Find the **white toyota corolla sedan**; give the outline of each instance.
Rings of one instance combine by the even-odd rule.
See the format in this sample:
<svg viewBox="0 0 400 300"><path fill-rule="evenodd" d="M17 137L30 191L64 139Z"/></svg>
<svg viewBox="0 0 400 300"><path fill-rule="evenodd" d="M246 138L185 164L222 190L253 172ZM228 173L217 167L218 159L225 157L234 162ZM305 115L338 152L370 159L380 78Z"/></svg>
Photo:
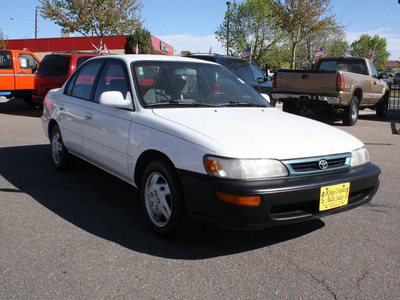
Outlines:
<svg viewBox="0 0 400 300"><path fill-rule="evenodd" d="M370 162L369 155L363 143L351 135L325 124L283 112L269 106L265 99L232 72L215 63L186 58L149 55L125 55L94 58L83 64L67 81L62 88L50 91L46 96L42 121L43 128L50 141L53 165L59 170L67 168L72 155L78 157L128 182L140 190L143 211L150 226L157 233L164 236L176 235L189 220L200 220L228 228L255 229L304 221L348 210L370 201L378 189L380 168Z"/></svg>

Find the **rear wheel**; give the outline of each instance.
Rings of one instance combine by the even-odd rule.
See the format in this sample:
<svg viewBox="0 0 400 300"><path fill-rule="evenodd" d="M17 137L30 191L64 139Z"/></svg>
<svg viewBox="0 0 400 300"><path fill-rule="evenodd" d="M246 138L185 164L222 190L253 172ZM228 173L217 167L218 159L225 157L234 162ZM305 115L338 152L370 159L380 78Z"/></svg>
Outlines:
<svg viewBox="0 0 400 300"><path fill-rule="evenodd" d="M149 164L144 173L141 186L141 201L146 220L154 232L161 236L166 237L177 236L182 230L186 222L186 213L184 205L183 193L177 172L171 165L164 160L155 160Z"/></svg>
<svg viewBox="0 0 400 300"><path fill-rule="evenodd" d="M51 148L52 156L51 154L53 164L57 170L63 170L67 169L70 165L70 155L68 151L63 143L63 141L59 127L56 125L52 128L50 142L51 140Z"/></svg>
<svg viewBox="0 0 400 300"><path fill-rule="evenodd" d="M359 111L359 101L357 96L353 96L349 106L345 109L343 117L343 124L347 126L351 126L355 125L358 119Z"/></svg>

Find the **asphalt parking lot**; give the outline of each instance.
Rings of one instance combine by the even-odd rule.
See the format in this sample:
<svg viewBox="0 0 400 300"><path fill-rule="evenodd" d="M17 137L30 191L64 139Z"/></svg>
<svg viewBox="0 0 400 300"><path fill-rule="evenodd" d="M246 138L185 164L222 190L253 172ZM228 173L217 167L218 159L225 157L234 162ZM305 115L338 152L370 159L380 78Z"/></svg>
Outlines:
<svg viewBox="0 0 400 300"><path fill-rule="evenodd" d="M322 120L356 136L366 144L372 161L382 168L380 189L371 203L346 212L303 224L245 232L224 230L196 225L180 240L164 240L154 236L147 227L139 210L138 193L127 184L85 163L78 163L73 170L63 173L57 172L51 165L49 144L40 127L40 109L29 107L21 100L15 99L10 101L0 98L0 299L317 299L400 299L400 136L397 132L400 128L400 113L392 113L384 120L377 120L373 111L363 111L355 127L343 127L340 121L330 119Z"/></svg>

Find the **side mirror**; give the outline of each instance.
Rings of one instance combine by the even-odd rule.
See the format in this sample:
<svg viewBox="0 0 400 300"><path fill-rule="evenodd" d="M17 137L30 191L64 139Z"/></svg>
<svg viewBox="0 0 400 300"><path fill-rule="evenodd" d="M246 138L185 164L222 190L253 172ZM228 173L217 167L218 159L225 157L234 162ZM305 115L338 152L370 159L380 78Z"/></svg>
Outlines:
<svg viewBox="0 0 400 300"><path fill-rule="evenodd" d="M128 91L126 99L124 99L122 93L118 91L106 91L108 92L103 92L100 96L99 102L100 104L105 106L118 108L127 109L133 109L132 99L130 94Z"/></svg>

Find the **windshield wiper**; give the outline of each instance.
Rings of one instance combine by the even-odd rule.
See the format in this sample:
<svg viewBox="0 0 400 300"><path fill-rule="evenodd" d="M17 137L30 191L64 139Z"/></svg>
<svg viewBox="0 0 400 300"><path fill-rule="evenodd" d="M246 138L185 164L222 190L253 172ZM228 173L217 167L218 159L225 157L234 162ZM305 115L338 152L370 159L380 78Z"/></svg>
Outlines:
<svg viewBox="0 0 400 300"><path fill-rule="evenodd" d="M249 107L265 107L264 105L252 103L244 102L231 101L228 103L224 103L219 105L222 106L232 106Z"/></svg>

